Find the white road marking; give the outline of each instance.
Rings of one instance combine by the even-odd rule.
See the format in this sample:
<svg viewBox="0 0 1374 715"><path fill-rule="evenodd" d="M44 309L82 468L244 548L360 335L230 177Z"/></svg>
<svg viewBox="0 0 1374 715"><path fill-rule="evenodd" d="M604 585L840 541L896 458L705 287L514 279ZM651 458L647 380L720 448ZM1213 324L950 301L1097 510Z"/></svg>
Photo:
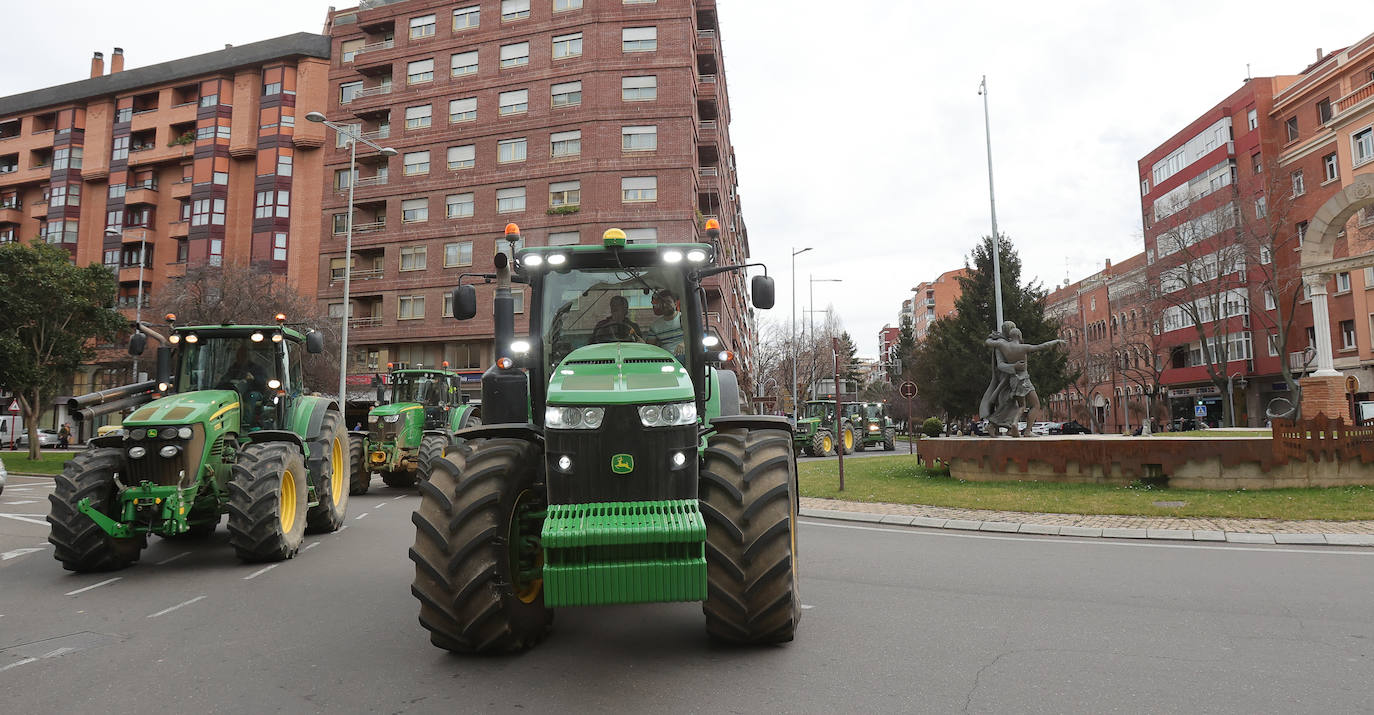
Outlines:
<svg viewBox="0 0 1374 715"><path fill-rule="evenodd" d="M23 522L46 526L48 525L46 521L34 518L33 517L37 515L25 514L18 514L0 513L0 517L8 518Z"/></svg>
<svg viewBox="0 0 1374 715"><path fill-rule="evenodd" d="M1061 538L1048 537L1032 538L955 533L897 528L892 529L842 524L835 524L809 520L802 522L808 525L832 528L872 531L919 536L980 539L999 541L1034 542L1072 545L1153 548L1242 552L1284 553L1330 555L1374 556L1374 549L1358 551L1331 549L1307 549L1254 547L1151 543L1141 540L1100 539L1075 537Z"/></svg>
<svg viewBox="0 0 1374 715"><path fill-rule="evenodd" d="M190 551L186 551L173 556L158 562L154 565L165 565L190 554Z"/></svg>
<svg viewBox="0 0 1374 715"><path fill-rule="evenodd" d="M314 547L319 545L320 541L316 541L311 543L306 546L305 546L303 550L308 550Z"/></svg>
<svg viewBox="0 0 1374 715"><path fill-rule="evenodd" d="M58 657L70 652L75 652L76 649L68 647L61 647L39 657L43 659Z"/></svg>
<svg viewBox="0 0 1374 715"><path fill-rule="evenodd" d="M37 661L37 658L26 658L2 667L0 667L0 673L18 666Z"/></svg>
<svg viewBox="0 0 1374 715"><path fill-rule="evenodd" d="M38 503L38 500L22 500L18 501L13 501L3 502L4 505L11 506L27 504Z"/></svg>
<svg viewBox="0 0 1374 715"><path fill-rule="evenodd" d="M345 524L341 526L340 526L336 532L337 533L341 532L349 528L349 525Z"/></svg>
<svg viewBox="0 0 1374 715"><path fill-rule="evenodd" d="M155 618L192 604L206 598L205 594L157 612L149 615L146 618Z"/></svg>
<svg viewBox="0 0 1374 715"><path fill-rule="evenodd" d="M814 608L814 606L812 605L803 604L799 607L803 610L809 610Z"/></svg>
<svg viewBox="0 0 1374 715"><path fill-rule="evenodd" d="M365 512L355 517L355 520L359 520L367 516L369 512Z"/></svg>
<svg viewBox="0 0 1374 715"><path fill-rule="evenodd" d="M405 498L406 495L401 495L393 498L392 501L399 500Z"/></svg>
<svg viewBox="0 0 1374 715"><path fill-rule="evenodd" d="M3 553L0 553L0 561L5 561L31 553L37 552L43 549L40 547L32 547L30 548L25 548L17 549Z"/></svg>
<svg viewBox="0 0 1374 715"><path fill-rule="evenodd" d="M261 569L247 576L243 577L243 580L251 580L275 568L281 564L272 564Z"/></svg>
<svg viewBox="0 0 1374 715"><path fill-rule="evenodd" d="M122 579L122 577L114 577L80 589L69 592L63 595L70 596L77 595L99 587L113 583Z"/></svg>
<svg viewBox="0 0 1374 715"><path fill-rule="evenodd" d="M385 506L386 502L381 502L383 503L378 503L375 508L379 509Z"/></svg>

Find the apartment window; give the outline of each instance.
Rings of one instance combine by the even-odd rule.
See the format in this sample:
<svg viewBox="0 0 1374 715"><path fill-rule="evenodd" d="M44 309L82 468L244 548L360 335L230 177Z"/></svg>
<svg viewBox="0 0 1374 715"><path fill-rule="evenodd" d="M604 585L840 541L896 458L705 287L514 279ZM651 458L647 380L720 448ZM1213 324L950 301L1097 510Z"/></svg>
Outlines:
<svg viewBox="0 0 1374 715"><path fill-rule="evenodd" d="M225 199L201 199L193 202L191 221L191 226L210 225L225 225Z"/></svg>
<svg viewBox="0 0 1374 715"><path fill-rule="evenodd" d="M108 211L107 216L106 231L120 231L123 227L123 210L118 209Z"/></svg>
<svg viewBox="0 0 1374 715"><path fill-rule="evenodd" d="M114 123L127 123L131 121L133 112L132 106L117 109L115 114Z"/></svg>
<svg viewBox="0 0 1374 715"><path fill-rule="evenodd" d="M1301 170L1293 172L1291 176L1292 186L1292 194L1294 197L1303 195L1305 192L1305 186L1303 173Z"/></svg>
<svg viewBox="0 0 1374 715"><path fill-rule="evenodd" d="M649 101L656 100L657 92L657 76L630 76L622 78L622 101Z"/></svg>
<svg viewBox="0 0 1374 715"><path fill-rule="evenodd" d="M287 261L287 233L283 232L275 232L273 238L273 261Z"/></svg>
<svg viewBox="0 0 1374 715"><path fill-rule="evenodd" d="M450 100L449 122L452 123L475 121L477 114L477 99L474 97Z"/></svg>
<svg viewBox="0 0 1374 715"><path fill-rule="evenodd" d="M405 120L407 129L417 129L431 127L432 105L417 106L409 107L405 110Z"/></svg>
<svg viewBox="0 0 1374 715"><path fill-rule="evenodd" d="M361 124L345 124L340 131L335 132L336 144L336 148L343 148L348 146L349 137L361 133Z"/></svg>
<svg viewBox="0 0 1374 715"><path fill-rule="evenodd" d="M1348 292L1351 288L1350 274L1346 272L1337 273L1336 280L1336 284L1337 292Z"/></svg>
<svg viewBox="0 0 1374 715"><path fill-rule="evenodd" d="M658 241L658 232L657 228L633 228L625 230L628 244L656 244Z"/></svg>
<svg viewBox="0 0 1374 715"><path fill-rule="evenodd" d="M475 145L461 145L463 146L449 147L447 150L447 165L450 170L473 168L475 164Z"/></svg>
<svg viewBox="0 0 1374 715"><path fill-rule="evenodd" d="M400 271L407 271L424 270L426 267L426 250L425 246L411 246L400 248Z"/></svg>
<svg viewBox="0 0 1374 715"><path fill-rule="evenodd" d="M340 84L340 104L346 104L352 102L363 89L363 81L354 81Z"/></svg>
<svg viewBox="0 0 1374 715"><path fill-rule="evenodd" d="M500 46L500 68L506 68L527 65L529 61L529 42L523 42Z"/></svg>
<svg viewBox="0 0 1374 715"><path fill-rule="evenodd" d="M475 207L474 198L474 194L470 193L448 195L445 200L446 206L446 218L464 218L473 216Z"/></svg>
<svg viewBox="0 0 1374 715"><path fill-rule="evenodd" d="M54 150L52 158L52 170L78 169L82 167L83 148L77 147L71 148L61 148Z"/></svg>
<svg viewBox="0 0 1374 715"><path fill-rule="evenodd" d="M551 134L551 157L556 158L568 158L580 156L581 152L581 134L580 130L558 132Z"/></svg>
<svg viewBox="0 0 1374 715"><path fill-rule="evenodd" d="M1269 290L1264 290L1264 305L1266 310L1275 310L1277 306L1274 294Z"/></svg>
<svg viewBox="0 0 1374 715"><path fill-rule="evenodd" d="M1269 246L1261 246L1259 250L1259 261L1261 265L1266 265L1272 262L1272 252Z"/></svg>
<svg viewBox="0 0 1374 715"><path fill-rule="evenodd" d="M1287 139L1289 142L1297 140L1299 136L1298 120L1297 117L1292 117L1287 120L1285 124L1287 135Z"/></svg>
<svg viewBox="0 0 1374 715"><path fill-rule="evenodd" d="M1347 350L1356 348L1356 341L1354 320L1340 321L1339 326L1342 338L1342 348Z"/></svg>
<svg viewBox="0 0 1374 715"><path fill-rule="evenodd" d="M348 188L350 184L350 171L346 169L340 169L335 171L334 178L334 188L337 190L343 190ZM356 174L356 172L351 173Z"/></svg>
<svg viewBox="0 0 1374 715"><path fill-rule="evenodd" d="M558 12L579 9L583 8L583 0L554 0L553 5L553 11Z"/></svg>
<svg viewBox="0 0 1374 715"><path fill-rule="evenodd" d="M404 175L414 175L427 174L429 171L429 151L420 151L418 152L405 153L403 161L404 171Z"/></svg>
<svg viewBox="0 0 1374 715"><path fill-rule="evenodd" d="M424 222L428 220L428 198L417 198L402 200L402 207L403 223L409 223Z"/></svg>
<svg viewBox="0 0 1374 715"><path fill-rule="evenodd" d="M1265 196L1260 196L1254 200L1255 216L1258 220L1264 218L1267 214L1267 204Z"/></svg>
<svg viewBox="0 0 1374 715"><path fill-rule="evenodd" d="M354 61L357 53L365 44L365 39L361 39L346 40L342 42L340 47L342 54L341 63L350 63Z"/></svg>
<svg viewBox="0 0 1374 715"><path fill-rule="evenodd" d="M407 70L407 80L409 84L429 82L433 80L434 74L434 59L425 59L408 63Z"/></svg>
<svg viewBox="0 0 1374 715"><path fill-rule="evenodd" d="M217 93L205 96L200 99L199 106L203 108L213 107L219 105Z"/></svg>
<svg viewBox="0 0 1374 715"><path fill-rule="evenodd" d="M621 179L622 189L622 201L626 203L637 202L649 202L656 201L657 195L657 177L625 177Z"/></svg>
<svg viewBox="0 0 1374 715"><path fill-rule="evenodd" d="M527 145L525 137L516 138L498 141L498 163L522 162L525 161L527 152Z"/></svg>
<svg viewBox="0 0 1374 715"><path fill-rule="evenodd" d="M259 219L276 217L281 218L289 218L290 208L290 192L285 190L279 191L268 190L257 192L255 202L255 218Z"/></svg>
<svg viewBox="0 0 1374 715"><path fill-rule="evenodd" d="M1308 227L1308 221L1303 221L1296 224L1296 232L1299 249L1303 245Z"/></svg>
<svg viewBox="0 0 1374 715"><path fill-rule="evenodd" d="M557 108L580 105L582 97L582 81L565 82L551 85L551 104L553 108Z"/></svg>
<svg viewBox="0 0 1374 715"><path fill-rule="evenodd" d="M503 22L517 19L528 18L530 15L530 0L502 0L501 6Z"/></svg>
<svg viewBox="0 0 1374 715"><path fill-rule="evenodd" d="M113 138L112 147L111 161L127 160L129 154L130 136Z"/></svg>
<svg viewBox="0 0 1374 715"><path fill-rule="evenodd" d="M72 185L58 185L52 187L49 196L49 205L53 207L72 206L80 206L80 184L74 184Z"/></svg>
<svg viewBox="0 0 1374 715"><path fill-rule="evenodd" d="M480 27L480 6L469 6L453 10L453 30L458 31Z"/></svg>
<svg viewBox="0 0 1374 715"><path fill-rule="evenodd" d="M333 233L337 235L346 233L348 227L347 214L340 213L332 215L332 223Z"/></svg>
<svg viewBox="0 0 1374 715"><path fill-rule="evenodd" d="M571 246L580 244L580 237L578 231L571 231L567 232L549 233L547 245L552 246Z"/></svg>
<svg viewBox="0 0 1374 715"><path fill-rule="evenodd" d="M580 180L557 182L551 183L549 187L549 206L555 208L565 206L580 206Z"/></svg>
<svg viewBox="0 0 1374 715"><path fill-rule="evenodd" d="M497 190L497 203L498 213L506 213L521 212L525 210L526 204L526 192L524 187L510 187Z"/></svg>
<svg viewBox="0 0 1374 715"><path fill-rule="evenodd" d="M1339 172L1337 154L1333 152L1323 157L1324 177L1324 182L1336 180L1339 176Z"/></svg>
<svg viewBox="0 0 1374 715"><path fill-rule="evenodd" d="M460 242L453 242L445 244L444 267L453 267L470 266L472 263L472 251L473 245L471 241L464 241Z"/></svg>
<svg viewBox="0 0 1374 715"><path fill-rule="evenodd" d="M434 36L436 29L436 16L431 14L410 19L410 39L416 39Z"/></svg>
<svg viewBox="0 0 1374 715"><path fill-rule="evenodd" d="M494 253L504 253L508 255L513 255L509 242L504 238L499 238L495 240ZM516 241L513 250L515 252L522 250L526 245L523 237Z"/></svg>
<svg viewBox="0 0 1374 715"><path fill-rule="evenodd" d="M554 59L570 58L582 55L582 33L578 32L559 36L552 37L552 55Z"/></svg>
<svg viewBox="0 0 1374 715"><path fill-rule="evenodd" d="M1247 113L1247 125L1249 130L1254 130L1258 127L1257 110L1255 109L1249 109Z"/></svg>
<svg viewBox="0 0 1374 715"><path fill-rule="evenodd" d="M1141 185L1141 195L1144 196L1148 195L1150 188L1150 184L1149 180L1142 180Z"/></svg>
<svg viewBox="0 0 1374 715"><path fill-rule="evenodd" d="M444 293L442 299L442 306L441 317L448 318L453 317L453 308L452 293Z"/></svg>
<svg viewBox="0 0 1374 715"><path fill-rule="evenodd" d="M270 96L277 95L281 93L282 84L279 82L275 82L271 83L265 83L263 87L263 96Z"/></svg>
<svg viewBox="0 0 1374 715"><path fill-rule="evenodd" d="M1262 171L1262 157L1259 152L1252 154L1252 173L1256 175L1260 174Z"/></svg>
<svg viewBox="0 0 1374 715"><path fill-rule="evenodd" d="M524 113L528 111L528 90L523 89L499 93L499 114L503 116L520 113Z"/></svg>
<svg viewBox="0 0 1374 715"><path fill-rule="evenodd" d="M512 288L512 292L513 312L518 314L524 312L524 289L517 286Z"/></svg>
<svg viewBox="0 0 1374 715"><path fill-rule="evenodd" d="M1323 124L1331 120L1333 115L1332 104L1329 98L1324 98L1317 103L1317 107L1319 122Z"/></svg>
<svg viewBox="0 0 1374 715"><path fill-rule="evenodd" d="M464 52L451 55L451 76L455 77L476 74L478 70L478 51L473 51Z"/></svg>
<svg viewBox="0 0 1374 715"><path fill-rule="evenodd" d="M1374 159L1374 128L1367 128L1363 130L1355 133L1351 136L1354 165L1357 166Z"/></svg>
<svg viewBox="0 0 1374 715"><path fill-rule="evenodd" d="M422 319L424 316L425 304L425 300L424 296L398 296L398 319L404 320L415 319Z"/></svg>
<svg viewBox="0 0 1374 715"><path fill-rule="evenodd" d="M645 126L622 126L622 151L652 151L657 149L657 128L654 124Z"/></svg>
<svg viewBox="0 0 1374 715"><path fill-rule="evenodd" d="M630 27L622 29L622 51L626 53L653 51L657 49L657 42L656 27Z"/></svg>

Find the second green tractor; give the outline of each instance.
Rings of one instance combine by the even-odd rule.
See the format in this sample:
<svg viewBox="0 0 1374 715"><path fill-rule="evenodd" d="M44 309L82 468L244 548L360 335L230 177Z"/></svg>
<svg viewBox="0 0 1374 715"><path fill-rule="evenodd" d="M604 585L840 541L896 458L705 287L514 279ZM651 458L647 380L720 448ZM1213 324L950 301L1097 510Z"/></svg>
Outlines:
<svg viewBox="0 0 1374 715"><path fill-rule="evenodd" d="M463 403L459 374L446 369L411 368L391 363L387 381L391 387L391 401L387 401L380 383L378 387L378 405L370 410L366 432L355 431L348 434L352 468L350 494L367 493L373 472L378 472L386 485L397 488L408 488L428 478L433 460L451 443L455 432L482 424L477 406Z"/></svg>

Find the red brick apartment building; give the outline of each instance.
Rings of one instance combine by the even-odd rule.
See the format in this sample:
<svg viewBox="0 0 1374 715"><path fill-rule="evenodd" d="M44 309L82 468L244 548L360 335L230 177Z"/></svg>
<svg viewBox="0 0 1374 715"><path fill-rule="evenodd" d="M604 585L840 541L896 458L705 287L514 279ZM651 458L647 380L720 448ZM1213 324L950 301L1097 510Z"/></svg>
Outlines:
<svg viewBox="0 0 1374 715"><path fill-rule="evenodd" d="M920 342L936 320L955 312L955 303L962 294L962 286L957 278L969 276L969 269L961 268L943 273L933 281L923 282L913 288L913 328L916 341Z"/></svg>
<svg viewBox="0 0 1374 715"><path fill-rule="evenodd" d="M359 385L355 399L366 399L363 375L395 361L430 365L445 361L474 375L470 390L480 390L476 375L493 360L491 315L483 310L475 321L454 322L445 297L463 272L490 268L503 228L510 221L520 225L526 246L599 243L606 228L623 228L634 242L705 241L704 220L720 219L720 262L741 263L749 257L748 237L740 208L720 37L714 0L373 0L328 16L333 51L326 115L333 121L360 126L363 135L398 152L392 159L361 150L356 177L351 297L350 371ZM325 159L324 232L318 265L320 296L341 319L349 154L344 142L331 137ZM707 288L710 323L736 352L742 394L751 394L753 324L742 273L732 272L711 278ZM527 290L517 298L517 312L529 298ZM488 306L490 286L478 292ZM527 329L518 313L517 330Z"/></svg>
<svg viewBox="0 0 1374 715"><path fill-rule="evenodd" d="M143 249L142 293L144 301L168 279L197 264L258 263L285 274L306 295L316 292L318 273L322 127L302 120L296 106L323 106L327 88L329 37L300 33L145 67L125 69L123 51L115 48L107 74L102 53L94 54L89 79L0 98L0 242L42 240L66 248L78 263L104 262L119 277L118 303L132 318L140 291L139 253ZM117 369L96 364L77 374L72 394L128 382L127 355ZM66 417L63 406L50 415L53 425Z"/></svg>

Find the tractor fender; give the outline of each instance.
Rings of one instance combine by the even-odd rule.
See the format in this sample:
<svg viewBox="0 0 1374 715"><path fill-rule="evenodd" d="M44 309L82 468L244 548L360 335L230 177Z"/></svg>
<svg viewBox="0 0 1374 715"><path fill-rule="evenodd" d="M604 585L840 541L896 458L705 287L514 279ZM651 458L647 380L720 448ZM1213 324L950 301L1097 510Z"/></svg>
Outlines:
<svg viewBox="0 0 1374 715"><path fill-rule="evenodd" d="M710 426L716 429L729 428L762 429L773 429L784 430L789 434L794 433L793 424L785 417L770 415L755 415L742 414L717 417L710 420Z"/></svg>
<svg viewBox="0 0 1374 715"><path fill-rule="evenodd" d="M337 409L336 404L331 399L311 399L310 412L305 424L302 437L307 440L313 440L318 436L326 413L331 409Z"/></svg>
<svg viewBox="0 0 1374 715"><path fill-rule="evenodd" d="M485 424L457 431L453 436L465 440L484 438L502 437L520 439L533 442L542 445L544 441L543 433L531 423L505 423L503 424Z"/></svg>
<svg viewBox="0 0 1374 715"><path fill-rule="evenodd" d="M446 429L427 429L422 431L422 436L440 436L447 439L451 436L452 432Z"/></svg>
<svg viewBox="0 0 1374 715"><path fill-rule="evenodd" d="M241 444L269 442L285 442L293 444L300 448L303 455L307 451L304 439L299 435L289 430L259 430L239 436Z"/></svg>

